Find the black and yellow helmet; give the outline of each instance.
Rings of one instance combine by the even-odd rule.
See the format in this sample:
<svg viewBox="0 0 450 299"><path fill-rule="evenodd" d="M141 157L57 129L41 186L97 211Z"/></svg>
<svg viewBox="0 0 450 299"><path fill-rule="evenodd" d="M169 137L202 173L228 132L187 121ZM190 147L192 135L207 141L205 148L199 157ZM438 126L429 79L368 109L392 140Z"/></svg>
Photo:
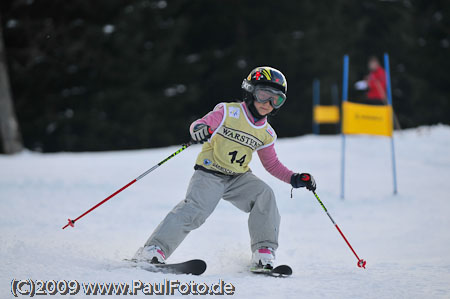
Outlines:
<svg viewBox="0 0 450 299"><path fill-rule="evenodd" d="M257 67L251 71L247 78L244 79L241 86L245 91L252 93L254 89L257 85L264 85L273 87L279 90L286 95L287 91L287 81L284 75L278 70L274 68L270 67Z"/></svg>
<svg viewBox="0 0 450 299"><path fill-rule="evenodd" d="M258 67L252 70L248 76L243 81L241 87L244 92L243 99L247 104L250 110L254 116L261 117L256 110L253 104L255 100L259 101L258 96L257 98L258 89L272 89L273 92L278 95L271 103L274 108L270 115L274 115L281 106L285 103L287 90L287 81L284 75L278 70L274 68L265 66L266 67Z"/></svg>

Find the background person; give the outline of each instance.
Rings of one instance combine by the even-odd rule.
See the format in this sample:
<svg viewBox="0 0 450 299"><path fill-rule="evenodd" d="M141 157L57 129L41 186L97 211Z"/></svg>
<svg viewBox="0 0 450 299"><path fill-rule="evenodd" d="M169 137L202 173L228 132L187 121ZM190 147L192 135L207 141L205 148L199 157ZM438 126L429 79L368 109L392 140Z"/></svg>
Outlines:
<svg viewBox="0 0 450 299"><path fill-rule="evenodd" d="M359 81L355 83L355 88L358 90L367 90L364 100L357 101L367 104L376 105L387 105L386 80L386 74L379 61L376 56L371 56L368 61L368 65L369 73L364 80Z"/></svg>

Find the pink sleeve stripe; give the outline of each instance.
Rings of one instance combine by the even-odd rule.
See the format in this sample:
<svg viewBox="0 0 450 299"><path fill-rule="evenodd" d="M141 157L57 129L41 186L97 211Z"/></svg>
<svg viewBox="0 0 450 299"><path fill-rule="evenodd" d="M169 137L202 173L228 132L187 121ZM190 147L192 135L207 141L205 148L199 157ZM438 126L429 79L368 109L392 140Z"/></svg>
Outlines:
<svg viewBox="0 0 450 299"><path fill-rule="evenodd" d="M270 174L283 181L290 184L290 180L294 172L290 170L280 162L277 156L275 149L274 144L273 144L268 147L262 149L258 151L259 157L264 167Z"/></svg>
<svg viewBox="0 0 450 299"><path fill-rule="evenodd" d="M212 130L214 131L218 128L222 121L224 114L224 105L222 104L218 104L214 109L214 110L210 112L202 118L195 121L191 124L190 128L190 132L194 131L193 130L193 127L198 124L204 124L209 125Z"/></svg>

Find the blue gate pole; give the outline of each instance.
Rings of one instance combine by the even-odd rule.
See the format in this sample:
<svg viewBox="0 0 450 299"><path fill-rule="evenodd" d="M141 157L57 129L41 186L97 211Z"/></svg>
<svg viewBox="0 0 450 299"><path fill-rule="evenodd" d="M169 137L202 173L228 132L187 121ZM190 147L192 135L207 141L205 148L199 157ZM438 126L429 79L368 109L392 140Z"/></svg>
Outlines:
<svg viewBox="0 0 450 299"><path fill-rule="evenodd" d="M345 191L345 160L346 140L345 135L342 130L342 127L343 121L341 121L341 133L342 139L341 160L341 199L344 199ZM343 64L343 78L342 99L342 103L348 100L348 83L349 63L349 59L348 55L344 55Z"/></svg>
<svg viewBox="0 0 450 299"><path fill-rule="evenodd" d="M338 85L335 83L334 83L331 88L332 100L333 105L339 108L339 100L338 89ZM340 121L338 121L335 126L336 128L336 134L340 133L339 132L339 127Z"/></svg>
<svg viewBox="0 0 450 299"><path fill-rule="evenodd" d="M320 128L318 123L316 123L316 121L314 117L314 110L316 106L320 105L320 82L318 79L314 79L313 84L313 133L317 135L320 133Z"/></svg>
<svg viewBox="0 0 450 299"><path fill-rule="evenodd" d="M387 94L388 106L389 104L392 108L392 112L393 111L392 98L391 81L390 76L390 70L389 57L388 53L384 53L384 64L386 75L386 80ZM391 138L391 148L392 160L393 182L393 193L397 195L397 180L396 165L395 152L394 137L394 133Z"/></svg>

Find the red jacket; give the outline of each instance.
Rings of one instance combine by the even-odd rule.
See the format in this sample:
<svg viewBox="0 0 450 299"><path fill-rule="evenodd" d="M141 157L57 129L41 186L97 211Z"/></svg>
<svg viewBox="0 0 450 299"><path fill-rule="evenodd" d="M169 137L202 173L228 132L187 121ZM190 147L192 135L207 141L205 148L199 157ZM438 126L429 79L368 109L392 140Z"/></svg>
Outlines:
<svg viewBox="0 0 450 299"><path fill-rule="evenodd" d="M373 100L385 100L386 98L386 75L384 69L380 66L374 71L370 72L370 73L367 80L368 86L367 98Z"/></svg>

